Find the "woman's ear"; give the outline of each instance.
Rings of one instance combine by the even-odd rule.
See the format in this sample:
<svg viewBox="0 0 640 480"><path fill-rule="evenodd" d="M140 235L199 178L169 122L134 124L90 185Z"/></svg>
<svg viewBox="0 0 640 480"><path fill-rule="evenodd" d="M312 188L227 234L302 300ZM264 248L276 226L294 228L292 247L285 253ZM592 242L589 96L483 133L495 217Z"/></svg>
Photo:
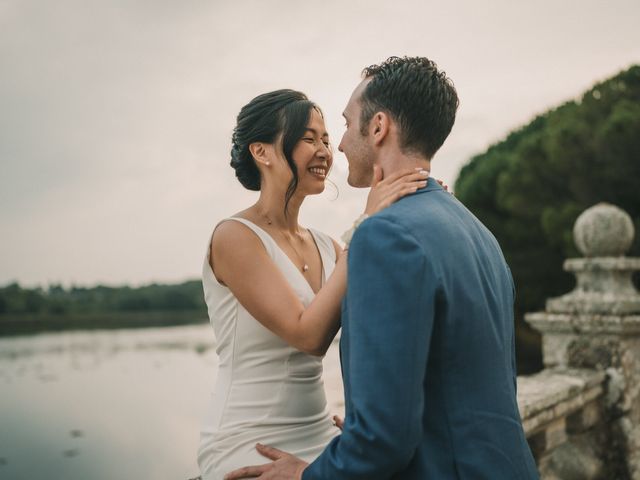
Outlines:
<svg viewBox="0 0 640 480"><path fill-rule="evenodd" d="M270 164L269 152L264 143L260 142L254 142L249 145L249 150L252 156L256 162L265 166L269 166Z"/></svg>

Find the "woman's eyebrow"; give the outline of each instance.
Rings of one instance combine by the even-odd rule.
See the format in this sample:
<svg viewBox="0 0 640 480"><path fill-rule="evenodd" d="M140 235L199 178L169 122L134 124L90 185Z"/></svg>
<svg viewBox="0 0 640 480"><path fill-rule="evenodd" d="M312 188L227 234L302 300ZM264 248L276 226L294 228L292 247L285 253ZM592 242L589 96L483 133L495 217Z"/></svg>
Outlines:
<svg viewBox="0 0 640 480"><path fill-rule="evenodd" d="M310 127L307 127L306 130L311 132L315 135L319 132L315 129ZM323 132L321 136L323 137L327 137L330 135L326 132Z"/></svg>

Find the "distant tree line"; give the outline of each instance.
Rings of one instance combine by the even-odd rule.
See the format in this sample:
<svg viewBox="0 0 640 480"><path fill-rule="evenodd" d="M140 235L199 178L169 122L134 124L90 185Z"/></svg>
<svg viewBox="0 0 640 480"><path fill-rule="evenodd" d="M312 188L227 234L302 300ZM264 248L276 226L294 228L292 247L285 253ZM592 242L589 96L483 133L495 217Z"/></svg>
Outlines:
<svg viewBox="0 0 640 480"><path fill-rule="evenodd" d="M490 147L486 152L476 156L462 169L455 187L456 195L494 234L500 243L510 266L517 286L516 305L521 352L532 351L525 340L533 338L522 321L523 313L543 309L546 298L566 293L574 287L574 277L562 271L564 258L579 256L573 242L572 229L576 218L587 208L599 202L609 202L627 211L635 223L636 237L629 255L640 256L640 66L634 66L612 78L594 86L579 98L537 117L528 125L512 133L504 140Z"/></svg>
<svg viewBox="0 0 640 480"><path fill-rule="evenodd" d="M115 287L102 286L65 288L59 285L52 285L47 288L23 288L17 282L0 288L0 314L51 314L56 315L131 312L184 311L206 311L201 283L198 279L174 285L153 284L135 288L127 286Z"/></svg>

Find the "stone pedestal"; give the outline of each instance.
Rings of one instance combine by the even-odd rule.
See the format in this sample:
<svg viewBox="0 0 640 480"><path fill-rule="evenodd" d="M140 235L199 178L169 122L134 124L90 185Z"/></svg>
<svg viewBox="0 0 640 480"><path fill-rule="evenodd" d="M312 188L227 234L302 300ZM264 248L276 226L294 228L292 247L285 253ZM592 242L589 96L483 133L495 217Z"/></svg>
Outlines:
<svg viewBox="0 0 640 480"><path fill-rule="evenodd" d="M608 378L604 409L609 421L612 457L608 460L617 477L640 479L640 295L633 285L631 279L633 272L640 270L640 258L629 258L624 255L632 243L634 235L633 224L627 213L609 204L598 204L584 212L577 220L574 229L576 245L586 258L565 260L564 269L575 274L577 285L571 293L547 301L545 311L525 315L526 321L542 334L544 367L558 369L593 369L606 372Z"/></svg>

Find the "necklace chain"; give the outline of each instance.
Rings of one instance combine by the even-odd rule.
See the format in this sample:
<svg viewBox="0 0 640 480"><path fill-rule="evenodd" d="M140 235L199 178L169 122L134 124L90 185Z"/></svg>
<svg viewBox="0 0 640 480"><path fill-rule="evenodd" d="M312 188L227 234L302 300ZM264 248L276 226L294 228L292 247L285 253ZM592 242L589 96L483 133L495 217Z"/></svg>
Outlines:
<svg viewBox="0 0 640 480"><path fill-rule="evenodd" d="M304 273L308 271L310 266L305 262L304 258L298 251L289 237L279 230L278 231L291 247L294 251L296 255L303 265L300 270ZM268 225L272 225L272 221L267 214L262 214L265 218L268 224Z"/></svg>

